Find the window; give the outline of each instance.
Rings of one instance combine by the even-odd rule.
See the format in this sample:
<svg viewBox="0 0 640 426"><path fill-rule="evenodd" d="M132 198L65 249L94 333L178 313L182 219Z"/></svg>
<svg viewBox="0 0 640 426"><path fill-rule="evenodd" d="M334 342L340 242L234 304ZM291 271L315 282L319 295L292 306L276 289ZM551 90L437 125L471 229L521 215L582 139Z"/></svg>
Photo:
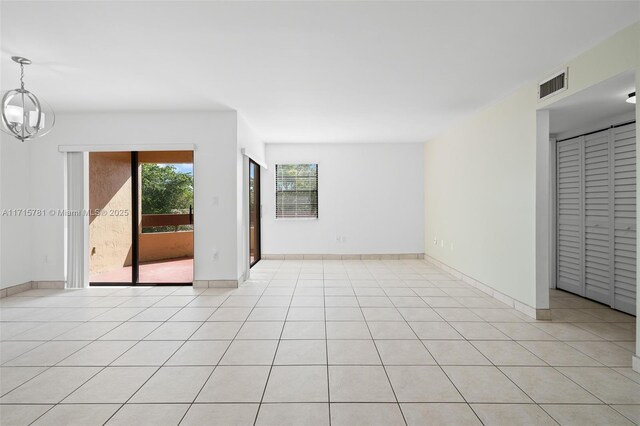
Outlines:
<svg viewBox="0 0 640 426"><path fill-rule="evenodd" d="M318 218L318 164L296 164L294 165L276 165L276 218Z"/></svg>

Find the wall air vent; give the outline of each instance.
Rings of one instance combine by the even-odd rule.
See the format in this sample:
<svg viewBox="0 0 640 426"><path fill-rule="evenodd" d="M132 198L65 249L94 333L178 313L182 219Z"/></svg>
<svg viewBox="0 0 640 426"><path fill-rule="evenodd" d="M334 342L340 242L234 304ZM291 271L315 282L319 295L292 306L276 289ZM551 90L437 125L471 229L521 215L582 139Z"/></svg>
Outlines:
<svg viewBox="0 0 640 426"><path fill-rule="evenodd" d="M539 101L543 100L551 96L563 91L567 90L568 86L568 69L564 69L564 70L557 73L539 83L538 96Z"/></svg>

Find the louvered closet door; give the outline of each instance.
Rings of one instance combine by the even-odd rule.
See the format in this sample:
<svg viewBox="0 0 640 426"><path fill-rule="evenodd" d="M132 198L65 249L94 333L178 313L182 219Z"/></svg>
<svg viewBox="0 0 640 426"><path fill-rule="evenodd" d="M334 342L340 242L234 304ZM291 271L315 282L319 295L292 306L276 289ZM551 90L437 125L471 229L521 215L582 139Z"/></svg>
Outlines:
<svg viewBox="0 0 640 426"><path fill-rule="evenodd" d="M556 143L557 145L557 288L584 296L628 313L636 315L636 127L635 123Z"/></svg>
<svg viewBox="0 0 640 426"><path fill-rule="evenodd" d="M610 177L609 129L584 137L584 214L585 236L584 245L585 267L584 279L585 285L585 297L610 305L613 282L611 255L612 243L611 227L612 223L610 209L610 196L612 192Z"/></svg>
<svg viewBox="0 0 640 426"><path fill-rule="evenodd" d="M614 209L615 244L614 257L614 272L615 276L612 306L616 309L636 315L636 138L636 123L612 129L614 165L614 188L615 192Z"/></svg>
<svg viewBox="0 0 640 426"><path fill-rule="evenodd" d="M578 294L584 295L583 230L583 209L582 164L581 145L584 138L577 138L557 143L557 283L558 288Z"/></svg>

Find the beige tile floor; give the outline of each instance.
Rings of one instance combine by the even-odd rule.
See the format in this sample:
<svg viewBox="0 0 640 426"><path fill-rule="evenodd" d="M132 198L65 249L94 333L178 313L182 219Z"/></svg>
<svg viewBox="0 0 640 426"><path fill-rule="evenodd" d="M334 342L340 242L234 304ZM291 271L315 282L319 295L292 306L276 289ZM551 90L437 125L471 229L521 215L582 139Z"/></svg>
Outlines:
<svg viewBox="0 0 640 426"><path fill-rule="evenodd" d="M436 424L471 425L561 424L574 425L598 424L617 425L640 423L640 375L630 369L635 336L635 318L567 293L552 290L552 322L540 322L529 318L444 273L423 260L398 261L261 261L252 270L252 280L238 289L196 289L189 287L93 288L73 291L33 290L0 300L0 423L4 425L311 425L413 425Z"/></svg>

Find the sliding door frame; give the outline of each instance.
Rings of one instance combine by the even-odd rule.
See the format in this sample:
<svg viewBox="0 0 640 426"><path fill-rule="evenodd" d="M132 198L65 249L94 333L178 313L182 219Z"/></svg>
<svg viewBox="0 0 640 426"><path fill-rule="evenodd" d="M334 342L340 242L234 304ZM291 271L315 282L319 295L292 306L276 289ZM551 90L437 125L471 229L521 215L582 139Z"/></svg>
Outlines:
<svg viewBox="0 0 640 426"><path fill-rule="evenodd" d="M138 151L131 151L131 158L132 200L132 281L132 285L137 285L139 280L139 224L140 220L139 201L139 182L138 167L139 169L138 155Z"/></svg>
<svg viewBox="0 0 640 426"><path fill-rule="evenodd" d="M253 167L255 172L254 177L254 191L256 206L256 215L257 219L255 232L256 234L255 242L256 246L256 255L255 260L251 263L251 245L249 242L249 267L252 267L261 260L261 218L262 214L261 201L261 186L260 165L250 158L249 159L249 183L251 179L251 168ZM249 240L251 240L251 213L250 209L251 199L251 192L249 187L249 203L248 201L249 217L248 223L249 231Z"/></svg>
<svg viewBox="0 0 640 426"><path fill-rule="evenodd" d="M139 282L140 275L139 271L140 265L139 258L140 218L140 206L139 187L140 183L139 176L139 168L138 151L128 151L131 156L131 180L132 184L131 207L132 232L131 236L132 258L132 267L131 282L89 282L89 286L192 286L194 282ZM194 241L195 239L195 227L194 229ZM87 227L87 236L89 231ZM195 152L192 148L190 151ZM86 183L88 188L89 182Z"/></svg>

